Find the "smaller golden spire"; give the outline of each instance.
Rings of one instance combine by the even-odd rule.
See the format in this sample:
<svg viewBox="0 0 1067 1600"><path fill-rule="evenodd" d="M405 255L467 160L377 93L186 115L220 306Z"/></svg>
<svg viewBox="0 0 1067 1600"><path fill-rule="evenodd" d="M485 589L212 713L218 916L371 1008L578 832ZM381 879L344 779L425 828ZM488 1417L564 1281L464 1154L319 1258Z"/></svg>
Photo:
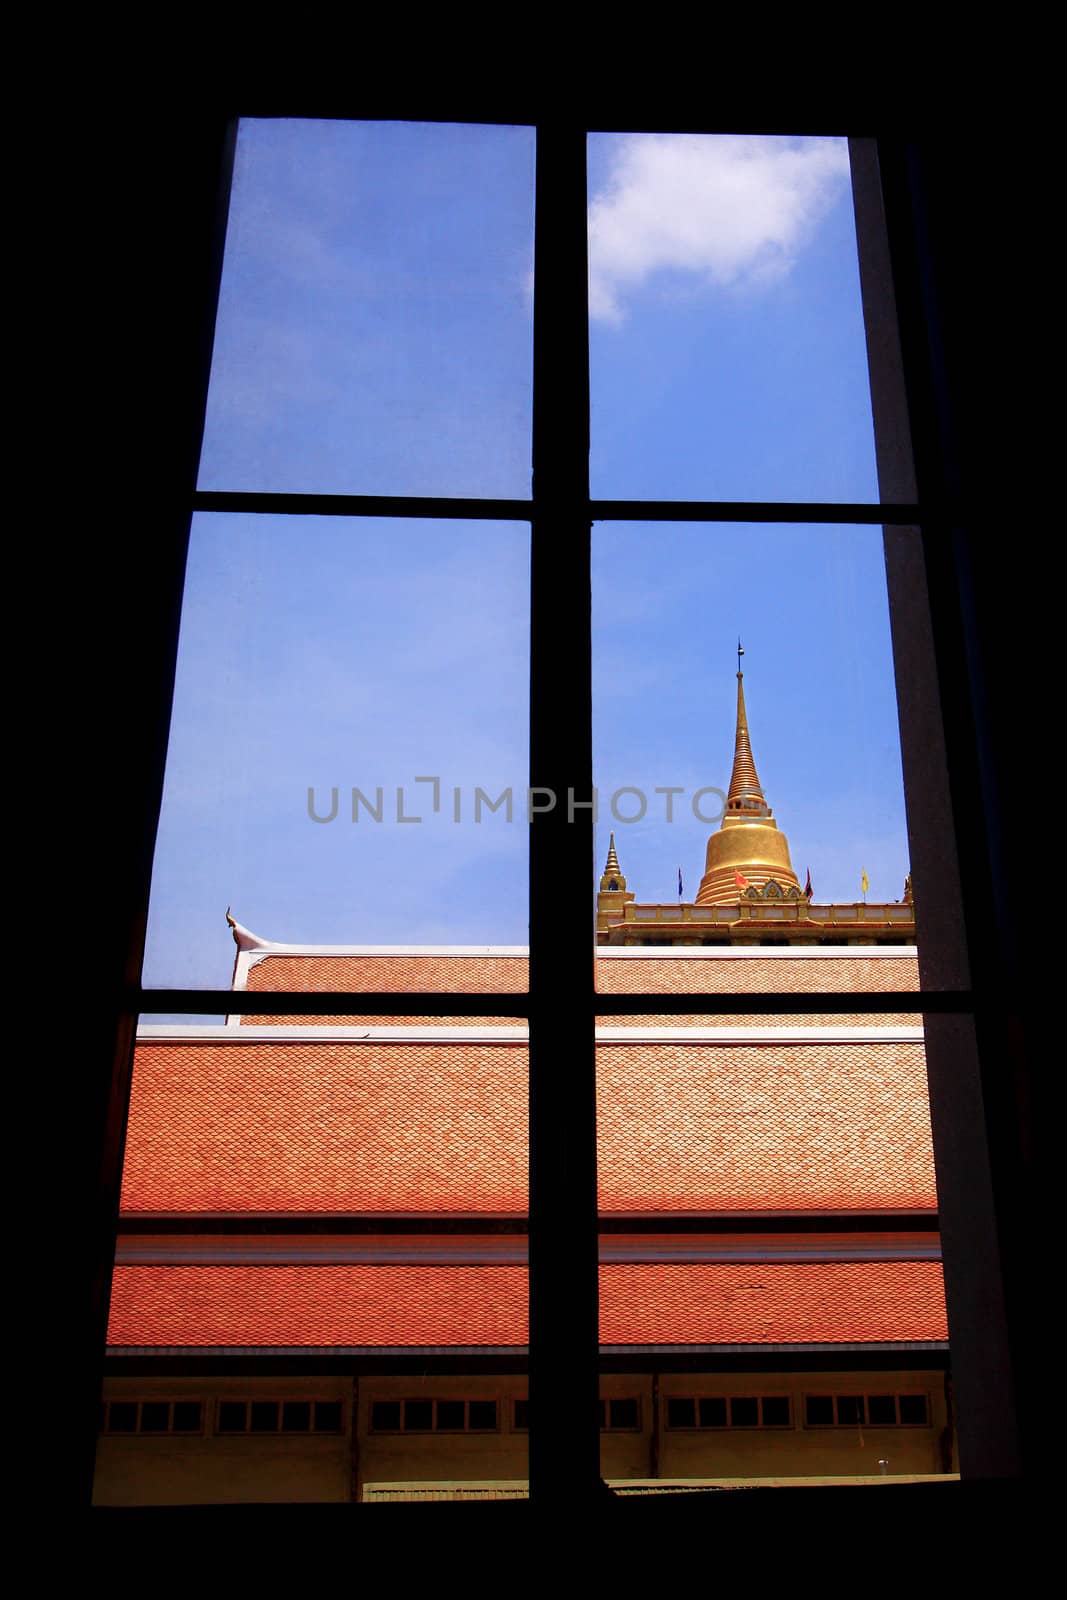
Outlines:
<svg viewBox="0 0 1067 1600"><path fill-rule="evenodd" d="M611 833L604 872L600 881L600 892L621 892L626 890L626 880L621 871L613 833Z"/></svg>

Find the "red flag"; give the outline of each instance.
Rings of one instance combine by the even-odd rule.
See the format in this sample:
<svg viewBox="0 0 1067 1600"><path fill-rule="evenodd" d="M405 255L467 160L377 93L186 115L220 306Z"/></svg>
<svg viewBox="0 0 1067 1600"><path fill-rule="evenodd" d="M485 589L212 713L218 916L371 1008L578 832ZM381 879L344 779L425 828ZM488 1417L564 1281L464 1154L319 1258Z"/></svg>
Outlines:
<svg viewBox="0 0 1067 1600"><path fill-rule="evenodd" d="M736 887L743 890L749 887L748 881L740 872L735 869L735 883Z"/></svg>
<svg viewBox="0 0 1067 1600"><path fill-rule="evenodd" d="M810 871L810 867L807 870L807 879L804 893L808 901L810 902L813 896L813 890Z"/></svg>

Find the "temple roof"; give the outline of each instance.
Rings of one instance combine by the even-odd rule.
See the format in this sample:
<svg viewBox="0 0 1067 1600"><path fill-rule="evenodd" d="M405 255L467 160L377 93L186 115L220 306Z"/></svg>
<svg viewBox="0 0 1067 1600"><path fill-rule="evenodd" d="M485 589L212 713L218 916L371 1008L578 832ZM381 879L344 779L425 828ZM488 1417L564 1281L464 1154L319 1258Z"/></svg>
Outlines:
<svg viewBox="0 0 1067 1600"><path fill-rule="evenodd" d="M289 1039L282 1031L268 1041L140 1042L136 1050L122 1196L124 1213L521 1215L526 1209L528 1070L525 1043ZM615 1213L707 1213L930 1210L936 1206L922 1044L862 1039L849 1042L729 1043L611 1041L597 1047L600 1208Z"/></svg>
<svg viewBox="0 0 1067 1600"><path fill-rule="evenodd" d="M515 1265L120 1265L115 1268L108 1338L111 1347L362 1349L448 1347L523 1348L528 1340L526 1268ZM941 1269L938 1261L910 1260L827 1262L616 1263L600 1267L600 1341L607 1347L941 1343L947 1336Z"/></svg>

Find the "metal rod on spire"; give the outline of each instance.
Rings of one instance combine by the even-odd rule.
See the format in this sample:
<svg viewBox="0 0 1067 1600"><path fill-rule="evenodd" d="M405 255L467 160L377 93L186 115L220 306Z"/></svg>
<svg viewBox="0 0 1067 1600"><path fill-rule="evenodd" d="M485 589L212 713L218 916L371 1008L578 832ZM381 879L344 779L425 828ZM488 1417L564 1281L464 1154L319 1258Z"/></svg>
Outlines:
<svg viewBox="0 0 1067 1600"><path fill-rule="evenodd" d="M741 675L742 669L741 662L745 652L739 634L737 648L738 664L738 674Z"/></svg>

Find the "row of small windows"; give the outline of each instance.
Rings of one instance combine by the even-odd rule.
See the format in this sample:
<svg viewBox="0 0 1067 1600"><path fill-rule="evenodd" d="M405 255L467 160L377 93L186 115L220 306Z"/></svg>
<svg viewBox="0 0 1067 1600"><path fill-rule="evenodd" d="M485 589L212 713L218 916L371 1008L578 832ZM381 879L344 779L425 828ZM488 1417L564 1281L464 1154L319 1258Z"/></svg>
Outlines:
<svg viewBox="0 0 1067 1600"><path fill-rule="evenodd" d="M668 1398L666 1406L666 1427L673 1429L754 1428L790 1427L793 1421L789 1396L754 1396L708 1397L702 1396L691 1398Z"/></svg>
<svg viewBox="0 0 1067 1600"><path fill-rule="evenodd" d="M218 1434L340 1434L344 1427L344 1405L339 1399L219 1399L214 1422ZM489 1399L422 1398L372 1401L370 1423L373 1433L418 1432L486 1433L499 1430L499 1402ZM683 1431L740 1428L792 1428L793 1410L789 1395L668 1397L664 1408L667 1429ZM804 1400L804 1422L806 1427L925 1426L929 1421L927 1398L922 1393L890 1394L807 1395ZM200 1434L205 1426L203 1401L150 1399L106 1401L101 1408L101 1431L112 1434ZM609 1432L641 1431L641 1403L637 1397L613 1397L600 1399L600 1429ZM529 1401L523 1398L512 1401L511 1425L518 1432L529 1427Z"/></svg>
<svg viewBox="0 0 1067 1600"><path fill-rule="evenodd" d="M498 1408L496 1400L434 1399L413 1399L374 1401L371 1407L371 1430L377 1432L491 1432L497 1429Z"/></svg>
<svg viewBox="0 0 1067 1600"><path fill-rule="evenodd" d="M789 1396L702 1396L693 1398L669 1397L666 1403L666 1422L669 1429L786 1428L793 1426L792 1408ZM926 1426L929 1415L925 1394L807 1395L804 1401L804 1422L806 1427L907 1426Z"/></svg>
<svg viewBox="0 0 1067 1600"><path fill-rule="evenodd" d="M922 1426L928 1424L928 1408L925 1394L904 1394L806 1396L805 1417L807 1426Z"/></svg>
<svg viewBox="0 0 1067 1600"><path fill-rule="evenodd" d="M344 1424L344 1410L342 1401L319 1399L223 1400L218 1401L215 1417L215 1431L220 1434L323 1433L342 1433ZM152 1400L113 1400L102 1405L100 1422L101 1432L113 1434L198 1434L203 1432L205 1405L199 1400Z"/></svg>
<svg viewBox="0 0 1067 1600"><path fill-rule="evenodd" d="M498 1430L498 1403L494 1400L420 1399L374 1401L371 1407L371 1431L376 1432L490 1432ZM600 1428L605 1431L640 1431L640 1402L636 1397L600 1399ZM521 1397L512 1402L511 1424L514 1431L527 1431L529 1424L529 1401Z"/></svg>

